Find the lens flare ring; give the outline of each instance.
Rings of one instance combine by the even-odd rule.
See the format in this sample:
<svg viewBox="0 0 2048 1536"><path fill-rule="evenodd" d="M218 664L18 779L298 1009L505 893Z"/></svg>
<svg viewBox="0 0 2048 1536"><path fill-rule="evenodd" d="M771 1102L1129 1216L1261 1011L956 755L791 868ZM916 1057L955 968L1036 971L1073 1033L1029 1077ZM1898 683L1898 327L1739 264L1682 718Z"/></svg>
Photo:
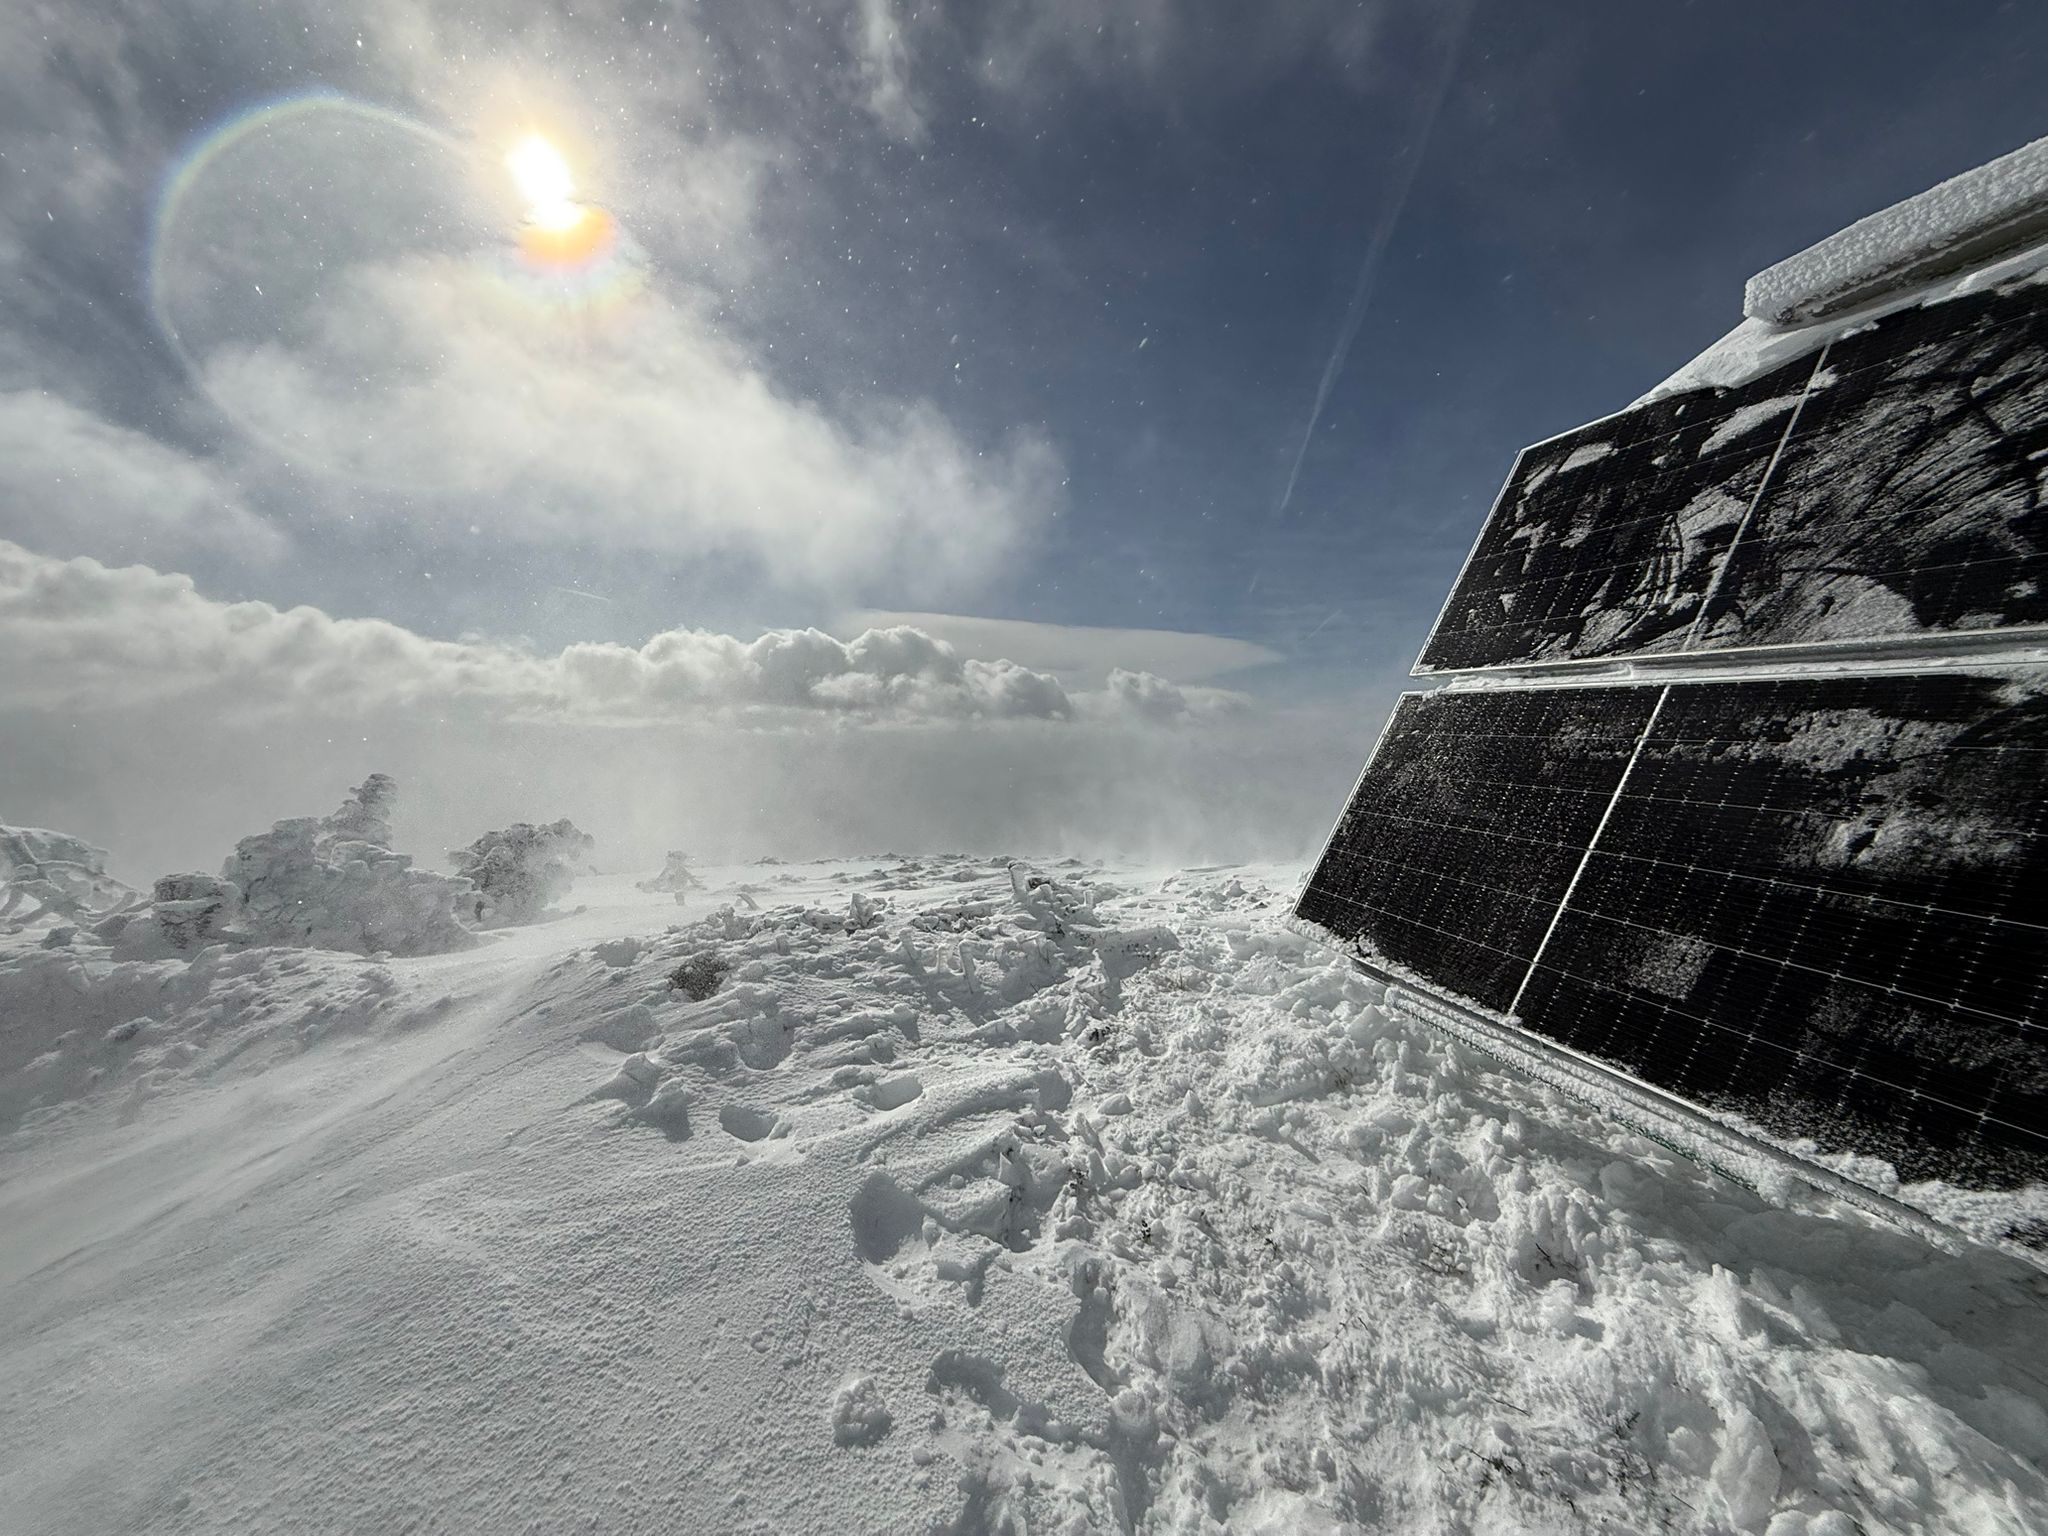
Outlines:
<svg viewBox="0 0 2048 1536"><path fill-rule="evenodd" d="M504 160L528 211L503 245L480 244L466 259L467 276L478 292L502 295L530 317L576 319L574 337L588 337L590 321L604 319L647 285L646 255L607 210L577 199L568 163L548 140L535 133L522 140ZM412 137L425 150L449 156L453 165L477 166L480 147L395 110L324 88L251 103L196 136L162 181L151 219L144 284L151 316L171 353L217 409L244 435L292 459L304 459L304 447L247 418L208 384L208 358L195 354L174 310L171 259L181 242L196 239L217 251L234 233L188 226L193 193L237 146L322 115ZM321 465L354 479L373 480L360 465ZM350 217L350 209L338 208L336 219Z"/></svg>

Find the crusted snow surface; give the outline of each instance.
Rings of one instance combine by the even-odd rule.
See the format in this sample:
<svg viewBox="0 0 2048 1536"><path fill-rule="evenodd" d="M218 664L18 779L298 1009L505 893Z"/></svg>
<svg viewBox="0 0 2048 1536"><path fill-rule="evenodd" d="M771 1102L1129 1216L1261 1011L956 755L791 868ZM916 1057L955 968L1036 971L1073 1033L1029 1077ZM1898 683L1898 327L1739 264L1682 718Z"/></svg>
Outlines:
<svg viewBox="0 0 2048 1536"><path fill-rule="evenodd" d="M1775 324L1793 323L1882 288L1890 280L1903 280L1948 256L1961 260L1969 248L2041 216L2048 201L2048 138L2041 139L1873 214L1750 278L1745 290L1744 315Z"/></svg>
<svg viewBox="0 0 2048 1536"><path fill-rule="evenodd" d="M85 939L45 951L34 927L0 940L0 1067L10 1096L0 1163L0 1507L21 1531L660 1530L758 1532L1136 1532L2033 1531L2048 1525L2048 1285L2004 1255L1942 1251L1849 1212L1768 1206L1494 1060L1429 1033L1374 983L1282 925L1293 870L1149 871L948 857L702 870L706 916L682 926L670 896L599 876L579 913L494 934L477 950L371 963L343 953L209 947L193 958L123 961Z"/></svg>

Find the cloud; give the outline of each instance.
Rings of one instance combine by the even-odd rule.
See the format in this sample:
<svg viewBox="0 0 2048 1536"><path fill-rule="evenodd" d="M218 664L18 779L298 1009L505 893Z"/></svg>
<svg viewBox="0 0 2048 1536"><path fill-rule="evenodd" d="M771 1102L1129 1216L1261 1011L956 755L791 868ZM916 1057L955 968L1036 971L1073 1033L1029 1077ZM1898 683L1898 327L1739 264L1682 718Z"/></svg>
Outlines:
<svg viewBox="0 0 2048 1536"><path fill-rule="evenodd" d="M85 557L60 561L0 542L0 649L11 661L0 681L0 708L108 710L185 696L245 714L295 710L332 718L394 708L458 709L491 718L640 724L714 718L759 724L1118 720L1130 724L1198 719L1243 706L1241 697L1210 689L1182 689L1150 674L1115 670L1099 692L1071 691L1054 676L1009 659L966 656L943 640L909 625L870 628L845 641L814 629L770 631L752 640L699 630L671 629L638 646L582 641L550 656L489 642L434 640L383 620L335 618L309 606L282 610L261 601L222 603L202 595L189 577L138 566L115 568Z"/></svg>
<svg viewBox="0 0 2048 1536"><path fill-rule="evenodd" d="M981 584L1058 504L1062 470L1043 432L965 432L934 398L816 372L770 345L815 284L802 274L836 255L799 243L822 193L808 139L818 124L859 111L842 91L849 70L862 69L864 100L898 134L918 131L898 17L876 4L851 19L860 57L837 28L785 31L786 16L737 16L716 32L637 18L569 18L548 7L432 13L387 0L324 9L290 3L238 30L218 58L195 42L199 13L116 1L101 12L0 21L0 82L20 87L0 109L0 274L14 277L15 302L0 323L0 383L35 383L102 412L119 433L174 419L187 437L220 436L210 469L235 501L310 522L400 519L410 543L465 539L470 525L527 546L579 546L716 560L768 585L920 600ZM585 194L614 211L635 254L586 290L546 293L506 259L516 208L477 231L476 209L504 193L494 146L535 123L563 137ZM202 296L180 318L180 352L220 413L186 398L133 279L135 241L173 153L214 121L317 78L418 121L412 138L335 115L268 123L177 185L181 227L165 229L151 253L172 297ZM126 501L77 547L118 559L145 552L190 558L210 521L176 515L201 499L182 493L162 507Z"/></svg>
<svg viewBox="0 0 2048 1536"><path fill-rule="evenodd" d="M1227 690L1179 686L1151 673L1115 668L1109 674L1105 689L1098 695L1084 695L1090 706L1105 714L1158 723L1169 723L1238 713L1252 707L1248 696Z"/></svg>
<svg viewBox="0 0 2048 1536"><path fill-rule="evenodd" d="M861 104L885 131L910 143L925 139L927 126L922 106L912 92L910 51L894 0L855 0L850 26L850 44L861 85Z"/></svg>
<svg viewBox="0 0 2048 1536"><path fill-rule="evenodd" d="M1100 686L1115 669L1153 673L1186 685L1287 660L1281 653L1252 642L1221 635L1164 630L1068 625L924 612L862 609L844 615L845 627L913 626L973 654L1000 654L1056 675L1069 685Z"/></svg>
<svg viewBox="0 0 2048 1536"><path fill-rule="evenodd" d="M1349 77L1372 70L1390 20L1433 24L1432 6L1403 0L1314 0L1260 9L1252 26L1242 11L1226 4L1179 3L1175 0L994 0L978 10L980 28L973 53L988 84L1017 94L1043 89L1063 71L1094 79L1137 79L1165 91L1213 93L1256 89L1308 61Z"/></svg>
<svg viewBox="0 0 2048 1536"><path fill-rule="evenodd" d="M739 555L779 580L857 589L883 581L931 592L983 578L1056 503L1058 459L1042 439L1020 435L996 451L976 451L925 401L868 401L838 416L785 392L694 305L646 293L609 334L577 328L540 309L506 302L460 260L433 260L360 271L331 290L316 333L299 347L272 341L218 351L206 374L209 390L260 435L342 475L414 492L390 507L412 526L438 519L447 534L481 521L492 534L530 542L577 541L662 552ZM363 516L366 505L350 497L333 505Z"/></svg>
<svg viewBox="0 0 2048 1536"><path fill-rule="evenodd" d="M321 808L371 771L395 772L405 784L404 848L456 847L487 826L567 815L599 837L610 868L654 867L669 846L717 857L852 855L886 848L1136 855L1165 861L1304 856L1325 831L1381 710L1358 706L1270 712L1231 695L1119 670L1101 690L1077 690L1014 660L974 658L908 625L873 629L843 641L813 630L777 630L753 639L678 629L639 645L579 644L545 656L512 646L432 640L387 622L205 597L187 577L81 559L54 560L0 541L0 740L8 745L0 819L66 829L112 847L124 875L144 882L169 868L213 868L234 840L279 818Z"/></svg>
<svg viewBox="0 0 2048 1536"><path fill-rule="evenodd" d="M114 558L146 555L158 544L212 547L255 561L274 559L287 547L283 534L244 503L238 490L210 466L148 436L111 423L64 400L37 390L0 391L0 532L35 546L70 550L89 545Z"/></svg>
<svg viewBox="0 0 2048 1536"><path fill-rule="evenodd" d="M734 333L707 290L691 282L659 284L629 230L591 271L554 275L525 265L481 206L452 221L442 213L475 204L473 169L449 142L337 101L264 125L184 193L158 241L157 288L183 354L210 398L242 430L252 484L294 476L298 515L403 520L408 535L446 541L477 525L501 540L734 559L784 586L939 593L984 580L1059 503L1060 462L1043 436L1020 430L997 442L970 442L931 401L869 393L842 400L807 399L783 385L760 351ZM214 232L241 219L254 227L249 240L220 242Z"/></svg>

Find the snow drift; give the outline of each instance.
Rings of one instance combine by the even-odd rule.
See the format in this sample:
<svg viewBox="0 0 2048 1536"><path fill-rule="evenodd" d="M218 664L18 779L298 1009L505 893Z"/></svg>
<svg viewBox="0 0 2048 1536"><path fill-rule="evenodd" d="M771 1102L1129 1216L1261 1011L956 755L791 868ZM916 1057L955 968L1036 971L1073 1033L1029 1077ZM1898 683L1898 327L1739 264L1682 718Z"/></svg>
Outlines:
<svg viewBox="0 0 2048 1536"><path fill-rule="evenodd" d="M1820 1204L1771 1205L1408 1018L1395 997L1282 926L1289 870L1155 872L950 857L701 869L709 914L683 927L667 894L592 876L581 915L502 932L488 948L377 963L338 952L210 947L188 962L40 950L34 929L0 941L0 1014L10 1046L0 1083L39 1085L0 1148L0 1484L22 1529L63 1533L272 1525L313 1532L406 1526L894 1532L1668 1531L1818 1536L1864 1531L2030 1533L2048 1518L2048 1348L2039 1279L1994 1253L1944 1251Z"/></svg>

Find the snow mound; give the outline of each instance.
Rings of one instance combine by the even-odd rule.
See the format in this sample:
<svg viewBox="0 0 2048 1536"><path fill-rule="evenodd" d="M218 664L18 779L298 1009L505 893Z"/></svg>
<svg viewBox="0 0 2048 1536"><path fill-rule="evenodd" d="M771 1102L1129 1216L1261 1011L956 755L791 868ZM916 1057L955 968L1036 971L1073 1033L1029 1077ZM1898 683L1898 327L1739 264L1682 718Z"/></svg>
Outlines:
<svg viewBox="0 0 2048 1536"><path fill-rule="evenodd" d="M296 945L377 954L415 955L465 948L477 940L457 917L458 905L473 898L469 882L413 868L412 857L389 849L389 815L397 787L387 775L375 774L358 787L337 811L324 818L293 818L276 823L269 832L241 839L221 874L240 893L234 924L236 936L248 943Z"/></svg>
<svg viewBox="0 0 2048 1536"><path fill-rule="evenodd" d="M1889 290L1913 286L2048 237L2048 138L2043 138L1865 218L1749 279L1745 292L1744 315L1776 326L1797 324L1860 305Z"/></svg>
<svg viewBox="0 0 2048 1536"><path fill-rule="evenodd" d="M357 1031L388 1015L400 985L388 968L359 958L279 949L236 950L215 943L190 956L148 960L114 960L105 947L83 943L0 955L0 1137L19 1128L47 1130L103 1109L125 1126L157 1097L210 1082L231 1067L242 1075L301 1056L315 1041Z"/></svg>
<svg viewBox="0 0 2048 1536"><path fill-rule="evenodd" d="M450 851L459 876L475 889L468 910L477 922L489 927L531 923L572 888L577 870L586 864L596 842L564 818L547 825L516 823L504 829L485 833L465 849Z"/></svg>

